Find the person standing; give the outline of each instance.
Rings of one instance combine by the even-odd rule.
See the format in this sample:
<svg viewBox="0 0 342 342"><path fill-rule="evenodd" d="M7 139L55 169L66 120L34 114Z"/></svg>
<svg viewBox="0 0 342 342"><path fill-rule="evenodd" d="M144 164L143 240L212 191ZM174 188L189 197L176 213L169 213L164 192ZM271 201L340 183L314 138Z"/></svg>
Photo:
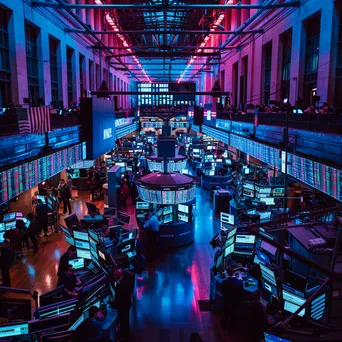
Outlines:
<svg viewBox="0 0 342 342"><path fill-rule="evenodd" d="M57 276L58 278L57 287L63 284L62 283L62 282L64 274L67 270L68 269L69 261L75 258L76 256L76 247L74 246L69 246L68 250L63 254L60 260Z"/></svg>
<svg viewBox="0 0 342 342"><path fill-rule="evenodd" d="M125 180L122 180L120 192L121 200L121 206L123 207L127 207L127 200L129 196L129 190L128 185L127 185Z"/></svg>
<svg viewBox="0 0 342 342"><path fill-rule="evenodd" d="M45 238L47 236L48 228L48 213L51 211L46 203L44 203L40 198L36 207L37 220L39 229L39 233L40 235L43 230Z"/></svg>
<svg viewBox="0 0 342 342"><path fill-rule="evenodd" d="M221 324L222 328L231 331L235 325L237 314L243 302L243 281L235 277L235 272L234 267L228 266L226 270L229 277L222 282L223 307L223 315Z"/></svg>
<svg viewBox="0 0 342 342"><path fill-rule="evenodd" d="M146 243L147 251L146 260L151 261L155 259L157 252L158 248L159 236L159 222L155 212L151 213L151 212L145 216L146 221L143 227L145 228L146 236Z"/></svg>
<svg viewBox="0 0 342 342"><path fill-rule="evenodd" d="M7 287L11 287L10 269L14 261L14 252L9 239L5 239L5 240L0 249L0 266L2 277L2 286Z"/></svg>
<svg viewBox="0 0 342 342"><path fill-rule="evenodd" d="M134 288L134 276L129 275L124 273L119 269L113 272L113 276L115 283L115 299L114 306L118 312L118 316L120 324L120 339L123 341L128 341L131 335L130 322L130 309L132 305L131 296L133 292Z"/></svg>
<svg viewBox="0 0 342 342"><path fill-rule="evenodd" d="M69 214L70 216L72 212L70 202L71 197L71 193L69 188L64 179L61 179L60 181L60 185L59 187L61 200L63 201L63 215L65 215L67 214L67 210L69 210Z"/></svg>
<svg viewBox="0 0 342 342"><path fill-rule="evenodd" d="M32 242L34 251L35 253L38 252L38 244L36 234L37 236L38 231L37 227L37 223L32 212L27 215L27 219L28 219L30 224L29 225L27 229L26 234L27 238L30 238L31 242Z"/></svg>

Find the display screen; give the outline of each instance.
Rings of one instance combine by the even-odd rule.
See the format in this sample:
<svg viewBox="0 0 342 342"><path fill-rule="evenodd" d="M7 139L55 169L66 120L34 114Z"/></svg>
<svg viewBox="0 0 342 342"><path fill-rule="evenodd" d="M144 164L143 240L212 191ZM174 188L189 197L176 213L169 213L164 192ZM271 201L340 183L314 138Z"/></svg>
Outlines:
<svg viewBox="0 0 342 342"><path fill-rule="evenodd" d="M78 258L91 259L91 255L89 250L88 250L77 248L77 256Z"/></svg>
<svg viewBox="0 0 342 342"><path fill-rule="evenodd" d="M236 237L232 236L226 239L223 249L224 248L225 248L229 246L234 243L234 238Z"/></svg>
<svg viewBox="0 0 342 342"><path fill-rule="evenodd" d="M274 271L267 267L267 266L260 263L260 267L262 275L262 278L267 282L275 286L276 286L276 280Z"/></svg>
<svg viewBox="0 0 342 342"><path fill-rule="evenodd" d="M28 323L22 323L18 324L6 325L1 325L0 328L0 339L14 336L25 335L29 333Z"/></svg>
<svg viewBox="0 0 342 342"><path fill-rule="evenodd" d="M189 222L189 216L186 214L184 214L180 212L178 214L178 221Z"/></svg>
<svg viewBox="0 0 342 342"><path fill-rule="evenodd" d="M16 216L15 213L8 213L10 214L5 214L3 217L3 222L6 222L14 220Z"/></svg>
<svg viewBox="0 0 342 342"><path fill-rule="evenodd" d="M175 200L175 191L162 191L162 203L165 204L173 204Z"/></svg>
<svg viewBox="0 0 342 342"><path fill-rule="evenodd" d="M338 169L316 162L314 162L314 187L323 192L341 201L342 201L342 171Z"/></svg>
<svg viewBox="0 0 342 342"><path fill-rule="evenodd" d="M0 224L0 232L5 231L5 225L2 221Z"/></svg>
<svg viewBox="0 0 342 342"><path fill-rule="evenodd" d="M128 215L124 213L119 211L118 214L118 219L121 223L128 224L130 223L130 215Z"/></svg>
<svg viewBox="0 0 342 342"><path fill-rule="evenodd" d="M227 236L228 239L233 236L235 236L236 232L237 232L237 228L232 229L228 234L228 238Z"/></svg>
<svg viewBox="0 0 342 342"><path fill-rule="evenodd" d="M184 190L178 190L180 191L176 191L176 203L182 203L187 202L187 198L186 191Z"/></svg>
<svg viewBox="0 0 342 342"><path fill-rule="evenodd" d="M285 300L284 303L284 310L291 313L295 313L300 307L300 306L293 304L295 303L289 302ZM305 313L305 309L304 309L298 313L298 316L303 317Z"/></svg>
<svg viewBox="0 0 342 342"><path fill-rule="evenodd" d="M309 186L314 186L314 168L313 161L290 153L288 153L288 174L292 176L306 184L311 185Z"/></svg>
<svg viewBox="0 0 342 342"><path fill-rule="evenodd" d="M69 235L65 234L65 239L67 243L73 246L75 246L75 243L74 238Z"/></svg>
<svg viewBox="0 0 342 342"><path fill-rule="evenodd" d="M239 234L236 235L236 241L234 242L239 243L246 244L250 244L254 245L255 241L255 235Z"/></svg>
<svg viewBox="0 0 342 342"><path fill-rule="evenodd" d="M165 224L173 221L173 217L172 214L170 214L165 216L164 217L164 222Z"/></svg>
<svg viewBox="0 0 342 342"><path fill-rule="evenodd" d="M272 245L269 243L263 240L261 244L261 248L266 251L273 255L275 255L277 251L277 248Z"/></svg>
<svg viewBox="0 0 342 342"><path fill-rule="evenodd" d="M286 339L283 338L279 336L273 334L267 333L265 331L264 335L265 339L265 342L293 342L293 341Z"/></svg>
<svg viewBox="0 0 342 342"><path fill-rule="evenodd" d="M163 215L165 215L172 214L173 212L173 207L171 206L166 206L168 207L164 207L163 210Z"/></svg>
<svg viewBox="0 0 342 342"><path fill-rule="evenodd" d="M98 234L93 231L89 229L88 231L89 237L93 240L98 243L99 242L99 238Z"/></svg>
<svg viewBox="0 0 342 342"><path fill-rule="evenodd" d="M75 239L75 244L76 248L89 249L90 247L90 245L88 241L84 241Z"/></svg>
<svg viewBox="0 0 342 342"><path fill-rule="evenodd" d="M224 254L222 253L218 258L216 262L215 267L218 268L221 266L223 260Z"/></svg>
<svg viewBox="0 0 342 342"><path fill-rule="evenodd" d="M0 204L6 202L12 198L19 195L21 193L34 187L38 184L60 172L69 166L83 159L82 150L82 143L54 153L49 155L23 164L12 168L6 171L0 172Z"/></svg>
<svg viewBox="0 0 342 342"><path fill-rule="evenodd" d="M260 220L270 220L271 218L271 216L272 212L270 211L266 211L268 212L259 212L260 218Z"/></svg>
<svg viewBox="0 0 342 342"><path fill-rule="evenodd" d="M220 215L220 221L224 223L231 224L229 225L233 225L235 224L234 215L221 212Z"/></svg>
<svg viewBox="0 0 342 342"><path fill-rule="evenodd" d="M261 262L262 262L266 264L271 265L271 262L268 256L264 253L257 249L256 252L257 257L260 263Z"/></svg>
<svg viewBox="0 0 342 342"><path fill-rule="evenodd" d="M74 235L74 238L79 240L88 241L89 241L89 237L87 232L75 231L77 230L73 231Z"/></svg>
<svg viewBox="0 0 342 342"><path fill-rule="evenodd" d="M69 260L69 265L70 265L75 269L79 269L84 267L84 259L82 258L77 258L75 259Z"/></svg>
<svg viewBox="0 0 342 342"><path fill-rule="evenodd" d="M275 205L275 198L273 197L262 197L264 198L260 198L260 201L265 203L267 206L271 206Z"/></svg>
<svg viewBox="0 0 342 342"><path fill-rule="evenodd" d="M226 257L234 252L234 244L232 244L228 246L224 249L224 256Z"/></svg>
<svg viewBox="0 0 342 342"><path fill-rule="evenodd" d="M6 222L5 225L5 229L6 231L11 230L16 228L16 221L12 221L10 222Z"/></svg>
<svg viewBox="0 0 342 342"><path fill-rule="evenodd" d="M181 204L178 204L178 211L188 214L189 214L189 206Z"/></svg>
<svg viewBox="0 0 342 342"><path fill-rule="evenodd" d="M136 209L149 210L150 204L147 202L136 202Z"/></svg>

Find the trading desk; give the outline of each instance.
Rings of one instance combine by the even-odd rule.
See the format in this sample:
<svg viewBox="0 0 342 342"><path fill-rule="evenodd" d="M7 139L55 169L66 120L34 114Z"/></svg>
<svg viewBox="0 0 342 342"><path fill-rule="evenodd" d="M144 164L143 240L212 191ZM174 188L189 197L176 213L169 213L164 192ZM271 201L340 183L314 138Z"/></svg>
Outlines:
<svg viewBox="0 0 342 342"><path fill-rule="evenodd" d="M223 307L222 282L228 277L224 276L219 275L221 274L214 275L214 273L211 268L210 274L211 278L210 283L210 299L215 302L215 309L222 309ZM241 280L243 281L244 293L245 300L252 300L254 291L258 290L258 281L247 272L242 272L238 271L236 273Z"/></svg>

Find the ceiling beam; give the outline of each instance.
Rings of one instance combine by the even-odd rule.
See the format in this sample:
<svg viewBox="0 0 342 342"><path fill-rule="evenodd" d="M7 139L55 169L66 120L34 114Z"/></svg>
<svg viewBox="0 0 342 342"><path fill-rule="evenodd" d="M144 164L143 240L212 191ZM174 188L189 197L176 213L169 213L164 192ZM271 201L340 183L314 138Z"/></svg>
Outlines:
<svg viewBox="0 0 342 342"><path fill-rule="evenodd" d="M126 30L116 31L112 30L106 31L92 31L92 34L109 34L120 35L126 34L147 35L179 34L177 35L199 34L197 35L206 34L213 34L218 35L231 34L238 35L259 33L263 33L263 29L255 29L257 30L233 31L223 31L215 30L217 31L199 30L165 30L167 31L161 30ZM71 28L65 28L64 31L68 33L89 34L90 31Z"/></svg>
<svg viewBox="0 0 342 342"><path fill-rule="evenodd" d="M216 97L224 96L229 94L229 92L223 92L201 91L187 91L179 90L179 91L155 92L150 92L144 91L140 92L136 91L92 91L91 94L94 95L101 95L105 94L110 95L163 95L208 95ZM195 83L193 82L183 82L186 83ZM141 83L145 83L147 82L143 82Z"/></svg>
<svg viewBox="0 0 342 342"><path fill-rule="evenodd" d="M247 9L259 9L263 10L276 8L293 7L300 7L300 1L287 1L280 3L266 5L258 4L240 4L242 5L234 4L173 4L124 4L120 3L114 4L74 4L54 3L42 1L31 1L31 5L35 7L45 7L65 9L99 9L104 10L119 9L140 10L144 11L151 10L171 10L173 9L177 11L182 10L188 10L209 9L213 10L216 9L227 10L234 9L238 10Z"/></svg>
<svg viewBox="0 0 342 342"><path fill-rule="evenodd" d="M91 46L88 46L88 48L93 49L101 50L112 49L123 50L127 50L127 48L134 49L141 49L145 51L145 50L150 49L159 49L168 50L173 49L171 50L178 49L189 49L208 50L227 50L236 49L240 47L238 46L232 46L226 47L222 49L218 46L219 47L209 47L189 46L162 46L148 45L144 46L144 45L131 46L127 47L117 46L102 46L95 45Z"/></svg>
<svg viewBox="0 0 342 342"><path fill-rule="evenodd" d="M133 53L118 54L114 56L110 56L106 57L107 59L114 58L127 57L131 56L151 58L163 58L163 57L167 58L188 57L190 57L194 55L201 57L206 57L219 56L219 52L198 52L194 53L194 52L183 51L167 52L159 51L155 52L151 51L137 51Z"/></svg>

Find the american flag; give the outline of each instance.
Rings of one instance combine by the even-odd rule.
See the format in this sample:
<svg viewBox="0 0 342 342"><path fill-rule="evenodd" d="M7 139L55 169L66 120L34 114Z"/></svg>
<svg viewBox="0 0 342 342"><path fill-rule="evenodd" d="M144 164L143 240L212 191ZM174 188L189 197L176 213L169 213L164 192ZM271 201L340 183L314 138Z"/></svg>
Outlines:
<svg viewBox="0 0 342 342"><path fill-rule="evenodd" d="M41 107L21 108L17 108L17 115L19 130L19 134L28 134L32 133L37 134L42 134L51 130L50 119L50 112L48 106Z"/></svg>

